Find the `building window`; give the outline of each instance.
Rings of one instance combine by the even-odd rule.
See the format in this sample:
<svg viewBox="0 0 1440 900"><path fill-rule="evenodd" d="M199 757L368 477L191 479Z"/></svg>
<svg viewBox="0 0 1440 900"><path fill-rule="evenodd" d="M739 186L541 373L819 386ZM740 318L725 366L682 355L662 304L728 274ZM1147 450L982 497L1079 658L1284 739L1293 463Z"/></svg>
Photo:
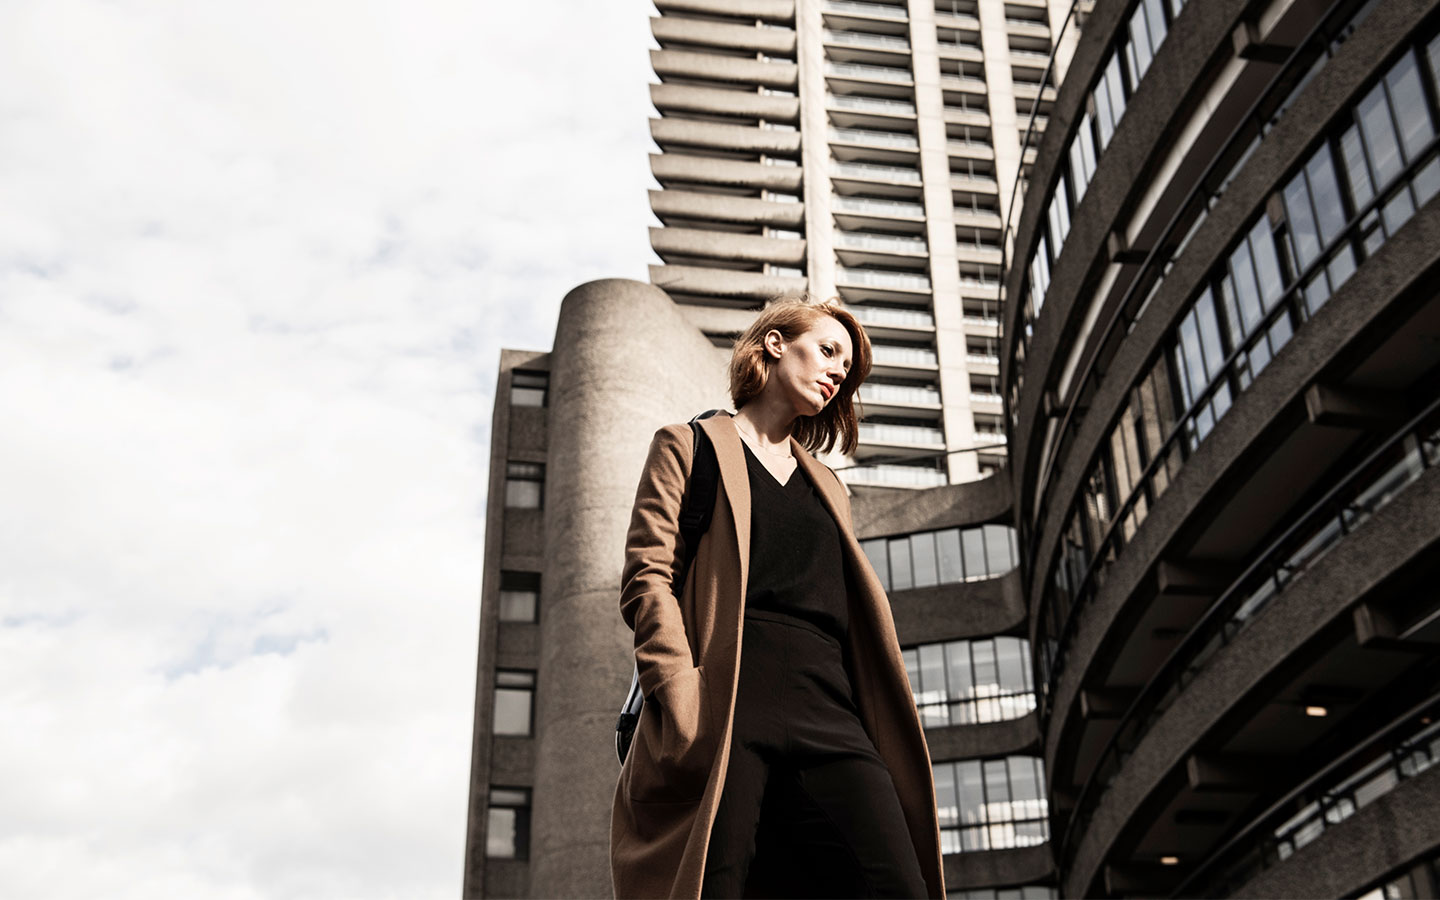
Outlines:
<svg viewBox="0 0 1440 900"><path fill-rule="evenodd" d="M532 623L538 621L538 604L540 580L539 573L530 572L502 571L500 576L499 603L498 617L500 622L517 622Z"/></svg>
<svg viewBox="0 0 1440 900"><path fill-rule="evenodd" d="M933 767L941 836L942 853L947 854L1035 846L1048 840L1048 810L1042 764L1037 757L1011 756L1006 758L937 763Z"/></svg>
<svg viewBox="0 0 1440 900"><path fill-rule="evenodd" d="M542 506L542 502L545 468L543 463L518 462L507 462L505 504L506 508L526 508L537 509Z"/></svg>
<svg viewBox="0 0 1440 900"><path fill-rule="evenodd" d="M905 650L902 654L924 728L987 723L1019 718L1035 709L1029 643L1022 638L1002 636L988 639L927 644Z"/></svg>
<svg viewBox="0 0 1440 900"><path fill-rule="evenodd" d="M1014 529L1005 525L992 524L968 528L952 528L890 538L877 538L861 541L862 546L885 590L902 590L986 579L1002 575L1014 568L1017 559Z"/></svg>
<svg viewBox="0 0 1440 900"><path fill-rule="evenodd" d="M539 371L513 370L511 374L510 402L512 406L537 407L544 407L548 405L548 390L549 376L547 372Z"/></svg>
<svg viewBox="0 0 1440 900"><path fill-rule="evenodd" d="M490 788L486 841L486 856L491 858L528 859L531 795L530 788L498 787Z"/></svg>
<svg viewBox="0 0 1440 900"><path fill-rule="evenodd" d="M496 671L492 734L497 735L529 737L533 734L533 704L536 675L533 670L513 670L501 669Z"/></svg>

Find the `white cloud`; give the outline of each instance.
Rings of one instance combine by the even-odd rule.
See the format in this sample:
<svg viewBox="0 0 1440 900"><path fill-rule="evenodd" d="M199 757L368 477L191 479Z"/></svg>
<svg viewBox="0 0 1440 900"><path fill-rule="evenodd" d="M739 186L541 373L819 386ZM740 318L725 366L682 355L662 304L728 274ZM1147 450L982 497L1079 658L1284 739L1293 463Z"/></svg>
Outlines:
<svg viewBox="0 0 1440 900"><path fill-rule="evenodd" d="M13 896L409 897L458 893L463 847L490 407L500 346L548 348L561 296L592 277L645 277L649 3L533 5L269 0L232 4L19 0L0 6L0 422L0 722L0 892Z"/></svg>

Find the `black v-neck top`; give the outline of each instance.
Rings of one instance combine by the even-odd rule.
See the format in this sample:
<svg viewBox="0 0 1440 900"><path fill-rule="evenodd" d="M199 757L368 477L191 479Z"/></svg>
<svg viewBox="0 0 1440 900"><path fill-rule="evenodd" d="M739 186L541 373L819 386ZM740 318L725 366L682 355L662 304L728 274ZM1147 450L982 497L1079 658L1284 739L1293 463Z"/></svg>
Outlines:
<svg viewBox="0 0 1440 900"><path fill-rule="evenodd" d="M813 623L845 646L848 627L848 606L839 528L798 463L786 484L781 485L743 441L750 481L751 507L750 560L747 584L746 610L763 610L790 615Z"/></svg>

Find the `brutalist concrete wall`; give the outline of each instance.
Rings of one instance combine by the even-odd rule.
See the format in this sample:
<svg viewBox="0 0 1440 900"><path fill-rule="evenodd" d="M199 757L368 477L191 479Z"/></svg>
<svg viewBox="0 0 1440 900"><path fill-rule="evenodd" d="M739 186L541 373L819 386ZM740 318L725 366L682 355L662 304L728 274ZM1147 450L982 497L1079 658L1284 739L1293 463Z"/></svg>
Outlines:
<svg viewBox="0 0 1440 900"><path fill-rule="evenodd" d="M545 522L545 549L537 698L530 893L534 897L609 897L609 828L612 798L619 770L613 751L614 723L631 675L633 636L620 617L618 604L624 541L637 482L653 432L664 424L686 420L703 409L728 406L724 367L729 353L716 348L660 289L638 282L617 279L591 282L574 289L563 301L552 354Z"/></svg>

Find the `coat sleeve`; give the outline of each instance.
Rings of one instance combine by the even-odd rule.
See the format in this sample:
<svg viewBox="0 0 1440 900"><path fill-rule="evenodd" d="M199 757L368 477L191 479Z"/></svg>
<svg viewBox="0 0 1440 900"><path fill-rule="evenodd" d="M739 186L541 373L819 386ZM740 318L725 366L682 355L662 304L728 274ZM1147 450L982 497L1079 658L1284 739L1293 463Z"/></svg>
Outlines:
<svg viewBox="0 0 1440 900"><path fill-rule="evenodd" d="M677 597L684 586L675 584L675 574L685 551L678 523L693 457L693 434L687 425L669 425L656 432L639 482L627 536L620 602L621 615L634 633L635 658L642 690L646 697L652 696L656 686L679 671L693 667L692 656Z"/></svg>

